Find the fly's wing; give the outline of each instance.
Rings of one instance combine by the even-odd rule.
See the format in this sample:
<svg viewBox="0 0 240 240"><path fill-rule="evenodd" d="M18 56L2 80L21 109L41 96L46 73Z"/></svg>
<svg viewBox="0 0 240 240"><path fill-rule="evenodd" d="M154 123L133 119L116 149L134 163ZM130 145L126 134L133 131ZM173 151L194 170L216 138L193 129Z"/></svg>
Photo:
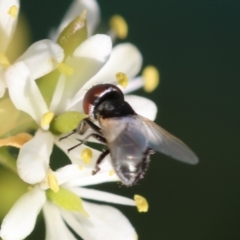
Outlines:
<svg viewBox="0 0 240 240"><path fill-rule="evenodd" d="M180 140L174 136L169 133L165 130L153 122L139 115L137 117L142 120L145 126L147 133L147 137L149 141L148 146L153 149L157 151L161 152L177 160L187 163L191 164L195 164L198 163L198 158L192 150L185 144Z"/></svg>
<svg viewBox="0 0 240 240"><path fill-rule="evenodd" d="M148 147L148 142L146 138L146 130L141 120L135 116L128 116L130 117L118 118L109 118L106 120L100 121L100 124L105 137L106 137L109 147L111 151L112 158L125 160L127 156L127 158L138 158L142 160L143 155L146 151Z"/></svg>
<svg viewBox="0 0 240 240"><path fill-rule="evenodd" d="M130 117L118 118L110 118L100 121L100 124L105 137L106 137L112 160L113 167L123 183L126 185L132 185L135 181L141 174L145 170L142 162L145 156L146 152L148 148L148 141L146 138L146 130L141 120L135 116L128 116Z"/></svg>

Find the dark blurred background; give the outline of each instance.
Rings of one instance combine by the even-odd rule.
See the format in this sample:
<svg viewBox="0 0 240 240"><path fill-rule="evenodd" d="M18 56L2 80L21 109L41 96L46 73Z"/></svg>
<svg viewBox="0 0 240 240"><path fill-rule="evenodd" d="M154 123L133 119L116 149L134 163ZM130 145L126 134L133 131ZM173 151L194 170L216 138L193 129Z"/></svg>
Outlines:
<svg viewBox="0 0 240 240"><path fill-rule="evenodd" d="M131 197L136 193L144 196L148 199L150 206L149 212L140 214L134 208L117 206L130 220L136 229L140 240L203 240L215 240L240 239L240 188L239 119L240 55L240 36L239 32L240 18L240 2L236 0L193 0L133 0L129 1L105 0L100 2L103 23L107 24L110 17L117 13L125 17L129 25L129 35L127 40L135 44L143 54L144 60L144 65L153 64L161 71L161 83L158 89L151 94L147 94L140 90L135 94L144 95L156 102L159 110L156 122L163 127L184 141L196 152L200 159L200 163L195 166L190 166L171 159L158 153L152 156L149 170L145 178L136 186L131 188L119 187L117 183L103 184L97 188ZM57 26L71 1L21 1L21 10L28 22L32 36L31 40L36 41L47 37L50 28ZM40 231L28 239L36 239L37 234L43 239L44 232Z"/></svg>

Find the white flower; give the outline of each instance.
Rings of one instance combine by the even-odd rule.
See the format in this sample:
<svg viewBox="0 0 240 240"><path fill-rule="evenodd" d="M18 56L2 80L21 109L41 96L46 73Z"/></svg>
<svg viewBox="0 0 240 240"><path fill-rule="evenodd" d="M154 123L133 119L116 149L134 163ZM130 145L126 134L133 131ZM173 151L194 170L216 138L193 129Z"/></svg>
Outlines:
<svg viewBox="0 0 240 240"><path fill-rule="evenodd" d="M8 46L9 45L11 40L17 23L18 18L19 6L20 8L19 0L0 0L0 37L1 35L0 44L0 97L4 96L6 86L5 83L3 74L5 69L10 65L10 64L5 54L6 51Z"/></svg>
<svg viewBox="0 0 240 240"><path fill-rule="evenodd" d="M23 181L36 185L18 200L4 219L1 227L0 236L5 240L22 239L29 235L34 227L38 213L43 209L47 230L46 239L76 239L68 228L67 225L84 239L136 239L136 234L132 226L122 213L112 207L95 204L83 201L81 205L90 218L85 217L84 212L78 213L65 208L49 198L47 189L58 190L59 185L70 192L82 198L126 205L137 206L133 200L107 193L85 188L84 186L119 180L112 168L110 156L106 157L105 161L101 164L101 171L92 177L92 171L100 152L90 148L89 163L81 156L86 149L84 145L72 151L69 156L73 164L65 167L54 173L49 169L49 162L54 142L67 154L67 149L77 144L76 136L72 136L59 143L59 136L54 135L49 128L53 118L67 111L74 111L83 112L82 100L87 90L96 84L103 83L117 84L116 73L122 72L130 79L129 88L124 91L129 91L138 88L143 85L143 77L135 78L142 66L142 56L136 47L130 43L120 44L112 48L112 42L109 36L101 34L91 36L100 18L98 4L92 0L82 0L74 2L65 19L59 28L58 33L74 18L73 13L76 9L76 4L80 4L80 12L74 14L79 15L85 7L88 11L88 28L90 37L74 50L73 55L66 58L64 63L68 69L72 70L72 75L60 74L52 97L49 106L45 101L35 80L60 66L63 58L63 50L56 44L48 40L41 41L30 47L28 51L11 66L7 70L4 76L9 90L9 95L16 108L29 114L35 121L39 127L34 137L21 147L17 161L18 172ZM156 104L145 98L131 95L125 97L137 113L154 121L157 111ZM136 79L140 79L141 84L136 84Z"/></svg>
<svg viewBox="0 0 240 240"><path fill-rule="evenodd" d="M142 59L141 55L137 48L131 44L125 44L117 45L112 51L111 46L111 41L109 37L105 35L94 35L81 44L74 52L72 58L69 57L66 63L74 70L71 76L60 75L58 82L49 107L46 104L35 81L37 73L41 71L40 64L29 64L32 63L21 59L11 66L6 72L5 77L9 90L9 94L13 103L18 109L26 112L33 118L40 127L33 139L28 142L21 148L17 162L18 172L21 178L32 185L42 181L45 177L48 169L49 159L46 155L50 156L54 141L65 151L67 150L67 140L60 143L48 129L53 116L72 110L83 112L82 107L82 100L87 90L98 83L117 83L115 78L116 72L123 72L132 79L138 73L141 67ZM139 113L137 109L138 105L134 107L138 113L149 118L155 118L157 110L155 104L149 100L139 97L127 96L131 101L137 103L141 98L142 104ZM147 108L143 108L144 104ZM147 110L144 114L143 110ZM80 162L80 157L77 158Z"/></svg>
<svg viewBox="0 0 240 240"><path fill-rule="evenodd" d="M56 179L63 184L59 192L63 191L60 202L57 194L46 192L52 190L43 190L38 184L31 190L22 196L14 205L5 217L1 226L0 235L3 240L18 240L23 239L31 233L35 225L37 216L42 208L46 225L46 240L57 240L76 239L67 226L67 225L78 235L87 240L110 240L114 239L119 240L134 240L138 237L133 227L126 217L118 210L112 207L104 205L100 205L81 200L76 196L86 199L132 206L136 206L137 202L131 199L113 194L83 187L84 186L98 183L98 180L91 181L98 175L89 177L89 169L80 170L77 165L69 165L55 172ZM111 165L105 161L104 168L107 172L111 169ZM110 182L113 176L108 175Z"/></svg>
<svg viewBox="0 0 240 240"><path fill-rule="evenodd" d="M139 51L131 44L128 43L124 44L120 44L114 47L113 52L110 59L108 64L84 86L86 89L83 89L78 93L69 105L74 104L82 98L87 89L91 87L95 84L102 83L116 83L115 77L117 72L122 72L126 74L129 79L129 84L125 89L118 85L122 90L126 94L134 91L142 87L148 92L153 91L157 86L159 82L159 74L156 68L152 67L147 67L144 72L143 76L136 76L139 72L142 66L142 57ZM91 36L95 32L96 28L100 22L100 9L98 4L96 0L74 0L65 15L57 30L51 37L56 40L58 36L69 23L76 17L80 15L85 8L87 11L87 23L88 35ZM120 20L118 15L115 25L118 25L119 29L123 29L122 25L127 24L124 20ZM109 35L112 39L112 42L117 37L113 35L119 34L114 32L114 28L109 30ZM151 115L147 118L154 120L156 116Z"/></svg>
<svg viewBox="0 0 240 240"><path fill-rule="evenodd" d="M54 42L50 40L42 40L35 43L27 49L27 51L15 62L23 62L29 70L28 75L33 79L39 78L54 70L59 62L63 60L64 55L63 50L59 45ZM11 65L7 58L4 54L11 40L17 22L20 5L18 0L0 0L0 34L1 38L0 45L0 98L4 95L6 88L10 86L5 80L5 72ZM19 74L26 74L22 70ZM18 81L13 84L17 85ZM36 66L33 69L32 66Z"/></svg>

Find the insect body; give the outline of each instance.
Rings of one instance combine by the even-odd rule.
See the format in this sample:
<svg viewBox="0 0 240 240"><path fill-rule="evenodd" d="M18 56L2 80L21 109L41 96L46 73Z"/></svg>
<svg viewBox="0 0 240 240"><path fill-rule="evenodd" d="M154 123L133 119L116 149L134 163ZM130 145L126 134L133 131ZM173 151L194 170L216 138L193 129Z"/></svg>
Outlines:
<svg viewBox="0 0 240 240"><path fill-rule="evenodd" d="M153 122L137 114L128 103L124 101L124 96L120 89L116 86L111 84L100 84L91 88L86 94L83 101L84 112L90 116L82 120L78 128L73 131L70 135L74 133L84 134L89 127L95 132L90 134L79 144L69 149L69 151L87 141L89 137L93 137L106 145L107 149L99 155L96 165L96 169L92 174L96 174L100 169L99 165L106 155L110 154L113 167L116 173L124 185L129 186L136 184L139 179L143 178L148 166L150 155L157 151L161 152L183 162L194 164L198 162L197 156L181 141L169 133ZM93 122L98 121L100 128Z"/></svg>

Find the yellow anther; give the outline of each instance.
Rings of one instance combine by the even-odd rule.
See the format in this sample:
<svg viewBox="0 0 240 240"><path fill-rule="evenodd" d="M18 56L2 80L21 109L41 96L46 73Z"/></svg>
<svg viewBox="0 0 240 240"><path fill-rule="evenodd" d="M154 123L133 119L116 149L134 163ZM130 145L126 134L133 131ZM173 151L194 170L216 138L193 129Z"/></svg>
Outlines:
<svg viewBox="0 0 240 240"><path fill-rule="evenodd" d="M158 70L153 66L148 66L143 70L142 75L144 79L144 90L147 92L151 92L156 89L160 81L160 74Z"/></svg>
<svg viewBox="0 0 240 240"><path fill-rule="evenodd" d="M52 112L49 112L45 113L42 117L41 122L41 126L44 130L48 130L50 124L53 119L54 115L54 113Z"/></svg>
<svg viewBox="0 0 240 240"><path fill-rule="evenodd" d="M85 164L89 164L91 162L93 154L91 149L90 148L86 148L82 151L81 155L81 159L82 157L83 161Z"/></svg>
<svg viewBox="0 0 240 240"><path fill-rule="evenodd" d="M0 139L0 147L3 146L10 146L18 148L21 148L23 144L24 144L29 141L32 137L33 136L27 133L21 133L19 134L18 134L14 136L3 139Z"/></svg>
<svg viewBox="0 0 240 240"><path fill-rule="evenodd" d="M110 20L110 26L112 30L118 38L123 39L127 37L128 31L128 27L127 23L123 17L119 15L114 15Z"/></svg>
<svg viewBox="0 0 240 240"><path fill-rule="evenodd" d="M126 88L128 84L128 78L125 73L120 72L116 74L116 78L119 85L120 85L124 88Z"/></svg>
<svg viewBox="0 0 240 240"><path fill-rule="evenodd" d="M65 75L68 76L72 75L74 71L72 67L71 67L65 63L61 62L63 63L58 63L57 67L60 73Z"/></svg>
<svg viewBox="0 0 240 240"><path fill-rule="evenodd" d="M8 11L8 14L12 16L10 17L16 18L18 11L18 7L15 5L14 5L10 7Z"/></svg>
<svg viewBox="0 0 240 240"><path fill-rule="evenodd" d="M5 54L4 54L0 52L0 64L3 68L7 68L11 65L8 59Z"/></svg>
<svg viewBox="0 0 240 240"><path fill-rule="evenodd" d="M138 210L140 212L147 212L149 207L147 200L143 197L139 195L134 195L134 199Z"/></svg>
<svg viewBox="0 0 240 240"><path fill-rule="evenodd" d="M113 176L115 173L115 171L114 170L110 170L109 172L109 176Z"/></svg>
<svg viewBox="0 0 240 240"><path fill-rule="evenodd" d="M85 168L81 165L78 166L79 170L83 170Z"/></svg>
<svg viewBox="0 0 240 240"><path fill-rule="evenodd" d="M54 173L50 170L47 176L48 183L49 187L53 192L57 193L59 190L59 186L58 181Z"/></svg>

